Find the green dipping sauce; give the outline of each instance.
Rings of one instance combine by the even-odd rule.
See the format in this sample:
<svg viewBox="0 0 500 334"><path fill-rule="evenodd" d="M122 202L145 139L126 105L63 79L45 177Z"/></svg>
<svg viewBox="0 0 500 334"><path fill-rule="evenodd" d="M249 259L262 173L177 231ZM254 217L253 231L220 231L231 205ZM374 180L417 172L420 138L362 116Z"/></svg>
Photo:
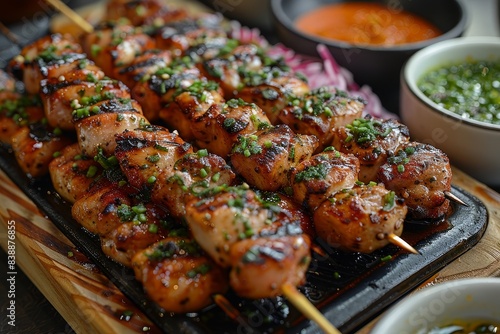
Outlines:
<svg viewBox="0 0 500 334"><path fill-rule="evenodd" d="M472 119L487 123L500 125L500 61L482 61L468 60L468 61L441 67L426 74L419 80L418 85L419 89L430 99L444 108L465 118Z"/></svg>

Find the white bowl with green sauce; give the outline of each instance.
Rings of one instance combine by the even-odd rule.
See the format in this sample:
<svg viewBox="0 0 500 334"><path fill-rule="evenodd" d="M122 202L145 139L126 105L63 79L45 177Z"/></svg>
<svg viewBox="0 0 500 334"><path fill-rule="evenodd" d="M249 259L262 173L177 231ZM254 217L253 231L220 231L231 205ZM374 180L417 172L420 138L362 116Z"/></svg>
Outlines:
<svg viewBox="0 0 500 334"><path fill-rule="evenodd" d="M402 70L400 112L401 119L409 128L413 140L431 144L443 150L449 157L452 164L485 184L495 187L500 186L500 37L463 37L437 43L420 50L409 59ZM438 74L431 74L427 82L423 83L424 77L437 70ZM465 68L463 79L456 76ZM486 66L478 66L478 62ZM456 67L450 70L451 65Z"/></svg>
<svg viewBox="0 0 500 334"><path fill-rule="evenodd" d="M370 334L387 334L391 333L406 334L462 334L474 332L487 334L500 333L500 278L489 277L491 278L471 278L445 282L428 286L405 298L390 308L376 324Z"/></svg>

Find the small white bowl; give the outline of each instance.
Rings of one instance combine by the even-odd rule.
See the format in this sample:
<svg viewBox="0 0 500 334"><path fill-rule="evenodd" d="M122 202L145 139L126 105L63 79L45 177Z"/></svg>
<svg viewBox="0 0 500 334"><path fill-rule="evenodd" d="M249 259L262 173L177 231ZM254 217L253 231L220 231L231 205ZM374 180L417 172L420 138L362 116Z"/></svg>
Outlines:
<svg viewBox="0 0 500 334"><path fill-rule="evenodd" d="M470 321L484 320L500 324L500 278L469 278L437 284L419 291L391 307L373 328L370 334L387 334L391 333L410 334L424 333L434 327L448 325L455 320Z"/></svg>
<svg viewBox="0 0 500 334"><path fill-rule="evenodd" d="M449 157L452 164L482 182L494 187L500 186L500 155L498 147L500 143L500 126L463 118L433 102L418 89L417 82L424 74L440 66L445 66L471 58L477 60L491 60L500 61L500 37L463 37L437 43L420 50L411 57L403 68L401 82L400 115L402 120L409 128L412 139L430 144L443 150Z"/></svg>

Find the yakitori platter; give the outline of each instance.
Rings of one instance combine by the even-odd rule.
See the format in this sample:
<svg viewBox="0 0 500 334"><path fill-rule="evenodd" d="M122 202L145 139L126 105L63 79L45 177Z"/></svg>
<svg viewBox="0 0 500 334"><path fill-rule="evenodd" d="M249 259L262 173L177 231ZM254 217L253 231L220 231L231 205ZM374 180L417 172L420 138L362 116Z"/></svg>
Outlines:
<svg viewBox="0 0 500 334"><path fill-rule="evenodd" d="M375 95L355 85L325 52L322 61L300 56L283 47L270 45L259 35L213 13L194 13L152 0L108 2L104 21L78 37L53 33L23 47L2 72L0 95L0 130L2 145L0 167L80 250L89 256L106 276L164 332L229 333L291 331L315 332L318 326L300 313L290 291L299 291L344 334L356 330L439 269L475 244L486 229L487 215L484 205L469 193L452 186L452 171L447 154L430 145L413 141L406 125L382 112Z"/></svg>

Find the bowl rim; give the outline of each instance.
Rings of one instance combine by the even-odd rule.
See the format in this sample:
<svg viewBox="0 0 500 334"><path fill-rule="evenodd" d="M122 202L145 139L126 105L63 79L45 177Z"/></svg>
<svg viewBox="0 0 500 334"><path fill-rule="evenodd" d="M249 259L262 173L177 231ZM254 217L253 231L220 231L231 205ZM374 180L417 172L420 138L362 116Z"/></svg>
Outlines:
<svg viewBox="0 0 500 334"><path fill-rule="evenodd" d="M409 79L409 71L421 58L430 57L437 54L452 52L454 48L467 47L472 47L480 45L494 47L500 49L500 37L494 36L469 36L455 38L437 43L424 48L418 51L410 57L403 67L401 73L401 85L406 85L408 89L420 102L429 107L429 109L438 114L442 115L470 126L488 130L496 131L500 130L500 124L493 124L472 119L464 118L457 114L450 111L439 105L426 96L418 87L416 81ZM496 61L500 61L500 52L499 55ZM415 79L418 79L417 75Z"/></svg>
<svg viewBox="0 0 500 334"><path fill-rule="evenodd" d="M290 31L296 35L309 40L318 44L323 44L332 47L338 47L348 49L358 49L372 51L389 51L395 52L399 51L405 52L418 50L428 45L459 36L464 32L465 28L469 21L469 17L464 5L460 0L452 0L457 6L460 12L460 18L456 25L449 30L434 38L424 40L418 42L401 44L389 46L381 46L366 44L356 44L338 40L319 37L315 35L306 33L296 28L292 19L287 15L283 9L284 4L287 0L271 0L271 10L274 17L277 21L286 27Z"/></svg>
<svg viewBox="0 0 500 334"><path fill-rule="evenodd" d="M374 326L370 332L371 334L386 333L385 330L392 327L394 323L400 323L402 318L402 317L413 312L417 309L414 305L419 305L426 301L439 295L445 291L452 288L458 287L466 289L468 295L471 294L471 288L475 287L479 291L486 289L496 288L500 287L500 277L475 277L471 278L464 278L447 281L426 287L417 291L412 295L406 297L389 308L386 312Z"/></svg>

